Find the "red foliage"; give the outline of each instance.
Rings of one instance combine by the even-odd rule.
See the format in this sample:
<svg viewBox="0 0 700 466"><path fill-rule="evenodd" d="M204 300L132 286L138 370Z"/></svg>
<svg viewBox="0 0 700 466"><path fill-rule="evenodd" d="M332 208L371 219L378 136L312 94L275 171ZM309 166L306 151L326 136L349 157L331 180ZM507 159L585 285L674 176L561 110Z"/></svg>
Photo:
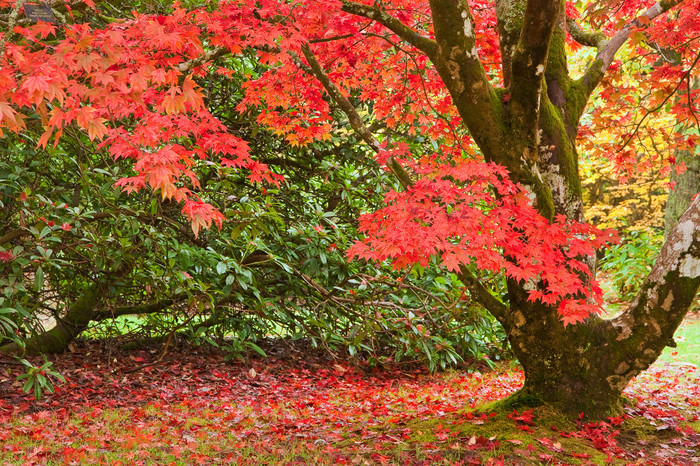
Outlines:
<svg viewBox="0 0 700 466"><path fill-rule="evenodd" d="M202 91L193 79L209 72L234 73L198 60L212 45L234 55L252 50L268 70L244 83L245 96L237 109L242 112L256 110L258 124L267 126L293 146L330 138L333 121L330 104L319 83L304 71L303 46L309 45L340 92L372 106L372 117L390 128L438 142L441 149L432 154L414 153L406 146L385 144L377 159L383 164L390 155L402 161L420 180L406 192L387 194L387 207L359 219L366 238L350 249L349 255L377 261L390 260L398 268L427 263L435 255L449 271L471 263L483 270L505 273L510 279L527 282L538 277L543 285L530 291L530 299L557 306L564 325L579 322L599 310L600 291L578 257L615 240L613 233L561 218L549 223L532 208L524 189L510 182L504 168L482 162L474 143L459 130L461 122L441 81L427 58L378 23L343 12L340 0L305 0L301 2L239 0L218 2L216 9L187 11L176 5L170 15L135 15L97 30L84 24L62 25L65 38L44 42L56 33L56 26L44 23L13 28L22 40L4 42L0 63L0 129L21 132L32 114L38 115L45 130L38 145L56 144L67 126L78 126L116 158L133 159L135 174L116 183L128 193L148 187L184 203L182 213L191 220L194 233L223 221L223 215L196 195L198 182L191 168L200 159L218 159L222 166L249 169L251 182L279 183L281 178L251 158L247 143L234 135L206 109ZM619 104L614 115L603 105L593 110L590 127L580 130L584 138L603 127L613 132L609 145L583 147L593 155L610 158L619 170L636 170L661 161L637 156L635 133L663 138L670 147L694 147L696 134L677 135L672 128L636 127L639 107L654 108L674 102L670 110L679 123L698 123L697 90L689 89L691 71L696 64L699 0L686 0L671 14L649 24L639 24L632 41L634 47L677 48L679 60L651 66L658 54L642 55L643 66L624 70L613 65L600 98ZM479 53L493 82L501 80L501 63L493 1L470 1ZM587 19L612 35L651 2L607 0L588 3ZM382 3L394 17L429 38L433 35L428 2L393 0ZM582 16L575 2L567 2L567 14L575 19ZM684 91L687 99L668 101L675 90ZM0 0L0 7L11 8L13 0ZM10 39L9 33L0 33L0 41ZM638 80L622 79L632 73Z"/></svg>

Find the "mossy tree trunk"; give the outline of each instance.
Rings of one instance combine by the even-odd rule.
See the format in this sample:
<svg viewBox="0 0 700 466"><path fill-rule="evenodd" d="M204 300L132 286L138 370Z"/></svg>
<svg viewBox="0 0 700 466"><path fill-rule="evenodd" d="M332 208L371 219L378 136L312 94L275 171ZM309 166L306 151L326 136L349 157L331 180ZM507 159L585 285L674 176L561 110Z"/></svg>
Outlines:
<svg viewBox="0 0 700 466"><path fill-rule="evenodd" d="M49 353L59 353L64 351L70 341L82 332L96 316L98 307L102 299L102 292L98 283L90 287L75 301L69 307L65 315L57 321L56 326L50 330L27 339L23 342L23 346L12 343L0 347L0 353L16 356L23 355L35 355Z"/></svg>
<svg viewBox="0 0 700 466"><path fill-rule="evenodd" d="M512 178L530 191L534 206L548 219L561 214L578 221L584 220L582 192L575 141L580 119L592 93L599 84L616 53L637 26L631 23L609 40L601 33L586 33L566 18L564 0L495 0L503 65L504 87L498 88L491 85L479 57L469 3L464 0L430 0L435 40L426 39L378 8L344 2L344 11L374 19L426 54L431 60L450 93L464 123L487 160L499 163L509 169ZM700 286L700 199L691 206L669 238L635 302L615 320L592 318L579 325L564 327L556 308L528 301L527 288L537 284L509 281L507 304L499 300L464 268L460 276L475 300L481 302L504 326L513 349L525 371L525 386L513 399L551 403L571 415L583 412L590 417L603 417L615 408L622 391L630 379L649 366L661 353L689 308ZM568 72L564 41L567 30L578 42L598 49L597 56L580 79L572 79ZM650 21L677 4L678 0L662 0L642 14ZM586 260L594 271L595 257Z"/></svg>
<svg viewBox="0 0 700 466"><path fill-rule="evenodd" d="M143 304L105 309L103 289L107 288L104 283L95 283L86 290L79 299L73 302L64 316L58 319L54 328L24 340L22 345L11 343L0 347L0 353L13 356L46 354L63 352L71 341L80 335L91 323L114 319L126 315L142 315L166 312L174 305L187 300L187 293L182 293L169 298ZM204 326L215 324L216 319L210 319ZM224 304L229 301L225 298L216 304Z"/></svg>
<svg viewBox="0 0 700 466"><path fill-rule="evenodd" d="M582 412L591 417L602 418L614 411L622 391L631 379L647 368L658 358L693 303L700 285L700 197L690 206L668 238L651 272L637 297L621 315L611 320L594 317L584 323L564 328L555 309L527 301L527 294L520 284L509 283L510 308L502 319L514 352L523 366L525 374L525 387L514 397L529 401L537 400L555 405L572 416Z"/></svg>
<svg viewBox="0 0 700 466"><path fill-rule="evenodd" d="M582 193L575 140L580 119L589 98L626 36L601 43L597 58L582 78L575 80L569 76L564 41L567 25L563 0L498 1L500 45L510 69L504 69L507 99L490 99L490 112L498 123L484 128L481 117L473 122L469 115L483 115L484 100L493 90L484 83L483 69L472 63L479 60L467 31L473 30L467 4L456 0L432 0L438 51L434 61L448 87L467 126L475 137L486 158L509 167L512 178L529 188L540 213L549 218L561 214L578 221L584 220ZM697 293L700 282L700 204L700 200L692 206L668 240L652 272L635 302L616 320L589 319L586 323L565 328L555 307L528 301L527 283L508 282L509 307L499 317L506 330L513 349L524 369L525 385L516 398L550 403L571 414L583 412L592 417L602 417L612 411L628 381L656 360L680 323ZM468 72L462 77L465 62L479 73ZM658 5L648 16L658 15L663 9ZM461 58L453 49L457 46L466 52ZM595 267L592 256L588 265Z"/></svg>

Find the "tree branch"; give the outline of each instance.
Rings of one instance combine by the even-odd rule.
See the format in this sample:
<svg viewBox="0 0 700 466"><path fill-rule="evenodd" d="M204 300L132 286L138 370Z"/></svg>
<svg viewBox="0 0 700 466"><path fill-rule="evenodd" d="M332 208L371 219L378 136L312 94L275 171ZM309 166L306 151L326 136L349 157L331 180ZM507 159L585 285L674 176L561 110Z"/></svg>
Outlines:
<svg viewBox="0 0 700 466"><path fill-rule="evenodd" d="M598 31L594 32L590 32L584 31L578 23L574 19L567 17L566 19L567 29L569 33L576 42L584 46L595 47L599 49L603 48L607 42L607 39L604 33Z"/></svg>
<svg viewBox="0 0 700 466"><path fill-rule="evenodd" d="M527 144L531 154L524 154L526 158L536 159L537 151L536 147L540 105L545 77L545 72L551 39L560 11L560 2L556 0L529 0L526 6L522 30L512 58L512 70L511 97L509 105L509 114L511 126Z"/></svg>
<svg viewBox="0 0 700 466"><path fill-rule="evenodd" d="M331 97L341 108L348 118L352 127L373 150L378 151L379 143L371 132L364 124L359 114L352 104L341 92L323 71L319 63L307 44L303 45L302 51L314 75L322 84ZM494 296L487 289L466 267L462 266L459 275L460 280L465 284L470 291L474 300L482 305L498 319L501 323L505 318L508 307ZM409 188L412 182L409 176L397 161L391 158L386 163L405 189ZM319 292L325 298L329 292L309 278L297 271L297 274ZM335 298L340 301L345 302L342 298Z"/></svg>
<svg viewBox="0 0 700 466"><path fill-rule="evenodd" d="M676 226L669 235L649 275L642 286L639 294L625 312L609 322L616 334L615 339L621 347L619 351L613 351L621 361L612 361L626 370L619 370L618 376L631 378L654 362L668 343L693 303L700 288L700 194L680 218Z"/></svg>
<svg viewBox="0 0 700 466"><path fill-rule="evenodd" d="M500 99L490 84L484 68L478 56L473 19L466 0L431 0L430 4L437 45L437 55L431 59L452 97L454 103L471 135L489 160L502 150L503 136L500 130L503 126L500 116Z"/></svg>
<svg viewBox="0 0 700 466"><path fill-rule="evenodd" d="M182 63L178 65L178 70L181 72L185 72L191 69L213 60L217 58L230 53L229 49L225 47L220 46L215 48L210 51L206 52L199 56L188 61Z"/></svg>
<svg viewBox="0 0 700 466"><path fill-rule="evenodd" d="M183 293L175 297L141 305L125 306L112 309L105 309L95 315L92 320L97 321L107 320L126 315L152 314L166 309L170 307L174 304L185 299L187 295Z"/></svg>
<svg viewBox="0 0 700 466"><path fill-rule="evenodd" d="M13 230L0 237L0 246L10 242L24 235L28 235L30 233L28 229L17 229Z"/></svg>
<svg viewBox="0 0 700 466"><path fill-rule="evenodd" d="M607 42L599 42L601 46L594 61L580 79L589 95L597 87L614 58L617 52L627 40L635 29L643 26L644 23L654 19L682 2L684 0L661 0L647 10L638 17L629 23Z"/></svg>
<svg viewBox="0 0 700 466"><path fill-rule="evenodd" d="M505 325L509 308L501 300L496 297L480 282L478 278L471 273L466 266L461 265L459 270L458 277L469 291L473 299L480 304L496 318L501 324Z"/></svg>
<svg viewBox="0 0 700 466"><path fill-rule="evenodd" d="M22 346L14 342L0 347L0 353L10 355L20 355L24 354L33 355L44 353L57 353L63 351L68 343L85 329L92 319L99 304L102 300L103 294L102 287L96 282L81 293L83 294L69 306L65 316L57 321L57 326L48 331L25 340Z"/></svg>
<svg viewBox="0 0 700 466"><path fill-rule="evenodd" d="M437 44L432 40L427 37L420 35L419 33L378 7L360 4L346 0L342 0L342 11L355 15L371 19L388 28L398 36L426 54L431 60L437 52Z"/></svg>
<svg viewBox="0 0 700 466"><path fill-rule="evenodd" d="M302 48L302 52L308 63L310 68L311 74L319 80L328 94L348 117L350 124L353 129L375 152L379 152L380 146L379 142L363 122L358 112L349 100L344 96L340 90L330 79L325 73L309 46L305 44ZM397 178L405 190L413 183L405 170L393 157L389 157L386 163L388 167Z"/></svg>

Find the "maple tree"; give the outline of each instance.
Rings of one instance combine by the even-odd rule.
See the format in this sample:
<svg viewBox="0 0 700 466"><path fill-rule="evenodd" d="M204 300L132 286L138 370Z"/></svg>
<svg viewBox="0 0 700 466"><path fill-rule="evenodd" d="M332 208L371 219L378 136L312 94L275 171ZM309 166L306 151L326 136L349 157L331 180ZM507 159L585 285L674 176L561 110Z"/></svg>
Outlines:
<svg viewBox="0 0 700 466"><path fill-rule="evenodd" d="M569 411L601 416L615 405L625 385L658 357L695 298L700 282L700 200L696 199L667 240L637 299L618 318L601 319L601 292L595 281L595 250L617 240L615 233L585 224L576 139L608 123L612 136L608 146L583 148L609 159L617 169L632 171L660 164L670 170L673 161L659 156L639 157L640 130L676 149L694 147L696 135L643 126L645 117L635 118L641 107L671 112L679 123L697 121L696 91L689 86L697 62L698 0L647 2L605 0L586 4L553 0L390 2L246 1L218 2L215 8L185 8L177 3L169 15L137 15L96 29L85 25L20 24L17 19L22 2L2 1L10 27L0 39L0 128L20 133L29 119L39 118L44 129L38 146L56 145L67 128L78 127L116 159L131 159L136 173L117 182L124 191L137 192L147 186L183 204L182 213L190 220L194 234L224 220L222 213L197 195L199 182L192 169L202 159L217 159L224 166L248 170L251 182L277 185L282 179L251 156L247 142L232 133L210 112L197 80L208 73L231 74L217 59L229 53L268 67L264 73L247 81L237 111L258 110L257 120L294 146L330 139L334 125L347 125L376 153L376 160L394 174L404 189L388 192L385 207L359 219L366 238L349 248L349 256L393 263L396 268L427 265L433 256L458 275L473 300L484 306L505 328L512 348L525 370L525 385L515 399L545 401ZM594 48L595 54L575 78L568 71L574 48ZM613 60L625 42L646 53L625 69ZM506 277L506 296L496 296L483 282L484 274ZM581 124L589 101L596 90L606 104L595 107ZM645 100L641 104L625 76L634 74ZM678 60L651 67L669 49L678 54ZM673 95L681 91L688 97L667 105ZM621 103L610 117L612 103Z"/></svg>

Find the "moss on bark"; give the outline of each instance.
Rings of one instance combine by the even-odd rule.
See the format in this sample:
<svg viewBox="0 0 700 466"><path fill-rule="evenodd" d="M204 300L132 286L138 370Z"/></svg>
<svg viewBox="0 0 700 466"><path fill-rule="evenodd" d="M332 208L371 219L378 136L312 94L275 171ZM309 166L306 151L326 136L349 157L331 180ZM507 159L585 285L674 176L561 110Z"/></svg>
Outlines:
<svg viewBox="0 0 700 466"><path fill-rule="evenodd" d="M25 340L23 346L13 343L0 347L0 352L9 355L35 355L49 353L59 353L65 350L69 342L87 327L96 314L96 310L102 296L101 289L97 283L84 292L84 294L73 303L64 317L58 320L56 327L48 331Z"/></svg>

